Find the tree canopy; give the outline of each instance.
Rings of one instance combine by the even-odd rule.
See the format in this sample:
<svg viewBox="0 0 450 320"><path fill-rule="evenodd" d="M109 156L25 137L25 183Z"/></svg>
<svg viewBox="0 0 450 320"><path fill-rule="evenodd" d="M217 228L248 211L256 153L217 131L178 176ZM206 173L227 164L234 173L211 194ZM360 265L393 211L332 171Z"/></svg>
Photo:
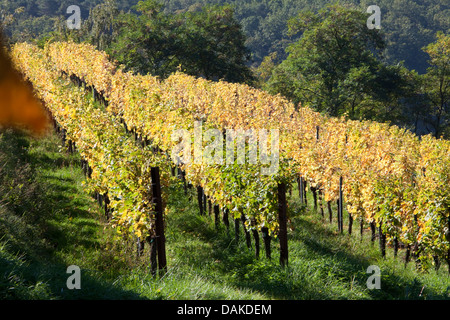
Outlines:
<svg viewBox="0 0 450 320"><path fill-rule="evenodd" d="M431 66L428 68L428 72L424 75L425 91L429 100L431 108L431 114L433 117L434 132L436 137L440 137L445 127L448 130L450 106L449 107L450 95L450 35L445 35L440 31L436 36L436 41L424 47L424 51L429 55L429 62Z"/></svg>
<svg viewBox="0 0 450 320"><path fill-rule="evenodd" d="M123 14L118 18L119 30L118 36L109 49L110 54L128 68L140 73L149 73L163 77L168 76L179 68L187 74L204 77L211 80L223 79L230 82L240 82L251 83L254 78L250 69L246 64L250 58L250 53L245 44L245 37L238 22L234 17L233 9L229 6L205 6L194 12L176 13L167 13L162 10L163 5L153 0L139 1L136 9L141 15L136 15L131 13Z"/></svg>
<svg viewBox="0 0 450 320"><path fill-rule="evenodd" d="M316 13L327 5L336 1L324 0L160 0L163 5L162 10L167 13L182 13L197 10L206 5L223 5L227 4L233 6L235 19L239 22L246 37L246 45L252 53L252 61L254 66L258 66L266 56L276 53L278 62L286 58L285 50L290 43L295 42L297 38L288 35L287 21L297 15L299 11L309 10ZM375 3L381 8L381 27L385 34L386 39L385 60L391 64L395 64L403 60L408 69L424 74L429 66L427 53L421 51L423 47L434 41L435 32L441 31L448 34L450 30L450 3L446 0L379 0ZM66 8L74 3L69 0L56 1L52 0L0 0L0 10L11 15L17 8L24 7L23 11L7 29L7 34L13 41L20 40L34 39L45 33L52 31L56 22L56 17L67 18ZM88 18L90 10L104 1L100 0L79 0L76 4L80 6L83 20ZM339 0L342 5L351 4L358 8L361 12L365 12L369 5L374 5L373 1L367 0ZM116 0L118 11L129 12L137 4L139 0Z"/></svg>
<svg viewBox="0 0 450 320"><path fill-rule="evenodd" d="M321 10L316 14L310 11L303 12L289 21L289 32L293 35L301 33L301 38L287 48L288 58L275 68L271 77L266 86L268 90L277 93L281 93L295 102L307 104L318 111L323 111L333 116L347 114L352 118L359 118L372 109L374 100L390 100L389 95L399 89L402 81L397 68L385 66L381 61L381 52L386 47L381 32L375 29L368 29L366 25L367 15L358 10L336 5L331 5Z"/></svg>

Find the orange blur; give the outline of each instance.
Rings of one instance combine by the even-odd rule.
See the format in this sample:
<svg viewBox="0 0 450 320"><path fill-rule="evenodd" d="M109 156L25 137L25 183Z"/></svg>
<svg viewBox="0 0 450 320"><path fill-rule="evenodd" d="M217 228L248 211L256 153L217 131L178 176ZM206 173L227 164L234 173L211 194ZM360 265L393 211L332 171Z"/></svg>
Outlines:
<svg viewBox="0 0 450 320"><path fill-rule="evenodd" d="M0 34L0 128L14 128L27 131L35 135L43 135L46 131L48 127L49 121L47 113L40 102L35 96L33 92L32 86L26 83L19 72L15 70L10 58L3 46L2 36Z"/></svg>

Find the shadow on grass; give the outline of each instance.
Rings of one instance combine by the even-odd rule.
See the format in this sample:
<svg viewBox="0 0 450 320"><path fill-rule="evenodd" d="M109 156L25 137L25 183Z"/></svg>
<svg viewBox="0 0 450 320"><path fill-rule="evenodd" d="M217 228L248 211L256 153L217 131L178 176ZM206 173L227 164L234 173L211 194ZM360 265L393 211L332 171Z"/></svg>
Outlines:
<svg viewBox="0 0 450 320"><path fill-rule="evenodd" d="M185 237L178 239L186 241L178 245L184 249L178 258L202 274L241 289L249 289L271 299L304 299L327 300L350 299L425 299L420 293L425 284L416 278L412 281L407 275L387 269L382 269L380 290L367 288L367 280L371 274L366 273L368 267L376 261L372 256L368 256L362 251L354 250L350 236L346 234L341 235L335 233L317 218L308 213L292 217L291 222L295 229L289 233L289 265L285 269L279 266L278 240L272 239L272 259L266 259L262 239L260 244L261 250L259 259L255 258L254 253L255 242L252 237L252 248L247 248L241 224L238 244L235 240L234 225L231 220L229 230L221 223L219 229L214 229L214 216L199 216L197 202L177 201L175 210L187 211L177 217L172 217L171 221ZM448 299L448 294L428 288L426 297L430 299ZM360 246L370 246L370 243L361 243ZM179 199L183 199L183 195L173 195ZM399 269L403 268L403 263L399 262Z"/></svg>
<svg viewBox="0 0 450 320"><path fill-rule="evenodd" d="M81 288L72 290L68 289L66 282L71 274L66 273L67 265L61 262L54 261L46 263L39 261L18 261L17 259L5 258L0 252L0 273L5 276L0 280L0 299L28 300L43 299L41 300L65 299L90 300L130 299L137 300L141 298L133 292L125 290L115 285L110 281L103 278L95 272L89 270L81 269L81 275L80 280Z"/></svg>
<svg viewBox="0 0 450 320"><path fill-rule="evenodd" d="M81 193L74 185L77 180L82 178L81 168L78 177L71 177L67 175L72 171L77 161L71 158L66 160L64 155L58 155L58 146L55 137L46 138L42 141L33 141L29 144L26 137L19 134L12 134L2 139L1 144L10 145L8 158L20 157L24 165L29 165L33 168L26 180L33 184L34 199L21 199L17 200L18 209L12 210L7 207L1 208L0 245L0 299L141 299L136 293L118 287L102 273L90 266L104 264L103 258L113 259L107 255L103 256L98 231L102 229L101 222L101 214L87 195ZM92 255L84 268L81 264L81 290L68 290L66 283L69 276L66 272L68 265L85 261L80 257ZM30 211L25 204L31 201L35 204ZM14 145L22 145L27 148L18 148Z"/></svg>
<svg viewBox="0 0 450 320"><path fill-rule="evenodd" d="M309 215L296 217L294 222L297 226L297 230L291 237L304 244L313 255L317 254L328 260L333 261L339 270L335 275L344 279L352 279L352 285L357 285L362 288L369 299L384 300L421 300L426 299L449 300L450 284L445 292L437 290L418 278L421 272L417 270L413 271L406 269L414 268L414 261L406 267L400 255L396 258L390 257L382 258L378 245L378 241L371 242L367 236L362 238L360 234L348 235L345 230L343 234L335 233L329 230L328 222L321 221L319 216L315 217L315 212ZM367 273L367 267L378 264L381 270L381 289L367 289L367 280L373 273ZM435 272L430 269L429 274Z"/></svg>
<svg viewBox="0 0 450 320"><path fill-rule="evenodd" d="M47 170L58 169L66 167L81 167L81 163L80 160L76 154L62 153L54 153L50 154L34 153L31 160L33 165L39 165L42 169Z"/></svg>

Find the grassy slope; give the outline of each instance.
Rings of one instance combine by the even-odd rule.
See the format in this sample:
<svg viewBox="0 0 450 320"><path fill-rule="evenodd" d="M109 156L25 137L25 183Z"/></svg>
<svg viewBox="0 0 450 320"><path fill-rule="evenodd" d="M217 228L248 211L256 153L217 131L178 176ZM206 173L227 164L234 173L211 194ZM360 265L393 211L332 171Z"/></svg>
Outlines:
<svg viewBox="0 0 450 320"><path fill-rule="evenodd" d="M82 190L83 177L78 156L60 152L59 139L54 135L38 141L11 133L5 133L0 136L0 155L11 164L0 188L0 299L258 299L450 299L450 281L447 266L442 266L439 272L419 273L412 262L404 269L402 254L395 260L390 249L386 259L381 259L377 244L371 245L367 229L361 242L359 235L337 234L335 224L324 223L316 212L301 210L294 190L290 203L289 266L283 270L278 265L277 240L272 241L272 259L267 261L261 248L261 258L255 259L253 251L246 247L241 227L240 241L235 243L233 223L229 232L222 224L219 230L215 230L213 219L208 216L198 216L194 193L190 202L184 194L180 185L171 187L168 210L166 235L169 272L160 279L150 277L147 266L148 255L136 259L133 240L115 240L113 231L107 225L102 212L94 200ZM80 266L82 271L82 290L67 290L66 285L66 267L72 264ZM371 264L381 268L381 290L368 290L366 269Z"/></svg>

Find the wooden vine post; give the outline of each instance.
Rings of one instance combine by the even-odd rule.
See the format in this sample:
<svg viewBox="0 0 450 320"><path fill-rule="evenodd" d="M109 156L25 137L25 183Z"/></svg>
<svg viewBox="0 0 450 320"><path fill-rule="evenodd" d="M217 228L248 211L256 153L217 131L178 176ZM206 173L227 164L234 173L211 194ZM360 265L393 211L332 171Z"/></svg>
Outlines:
<svg viewBox="0 0 450 320"><path fill-rule="evenodd" d="M339 193L338 212L338 220L339 228L338 228L341 233L343 232L343 188L342 190L343 183L343 179L341 175L339 182Z"/></svg>
<svg viewBox="0 0 450 320"><path fill-rule="evenodd" d="M318 206L317 192L317 188L312 186L310 186L310 189L313 195L314 211L317 212Z"/></svg>
<svg viewBox="0 0 450 320"><path fill-rule="evenodd" d="M332 221L332 214L331 201L327 201L327 205L329 216L329 222L331 225Z"/></svg>
<svg viewBox="0 0 450 320"><path fill-rule="evenodd" d="M203 209L203 213L206 214L207 208L207 197L205 193L203 187L202 190L202 201Z"/></svg>
<svg viewBox="0 0 450 320"><path fill-rule="evenodd" d="M382 222L380 222L379 229L379 245L382 257L385 258L386 256L386 236L383 232L382 227Z"/></svg>
<svg viewBox="0 0 450 320"><path fill-rule="evenodd" d="M158 265L158 270L165 272L167 271L167 267L165 247L164 222L163 213L162 198L161 194L160 173L159 167L152 167L151 169L152 191L154 208L155 212L155 230L156 242Z"/></svg>
<svg viewBox="0 0 450 320"><path fill-rule="evenodd" d="M229 209L227 208L225 208L221 211L223 211L223 215L222 220L227 229L228 232L229 228Z"/></svg>
<svg viewBox="0 0 450 320"><path fill-rule="evenodd" d="M300 200L300 202L303 206L304 203L304 199L303 184L303 179L301 175L298 177L297 178L298 188Z"/></svg>
<svg viewBox="0 0 450 320"><path fill-rule="evenodd" d="M217 229L219 228L220 220L220 209L219 205L216 205L216 203L213 207L214 212L214 216L215 228Z"/></svg>
<svg viewBox="0 0 450 320"><path fill-rule="evenodd" d="M200 213L200 215L204 215L203 198L203 188L201 186L197 186L197 197Z"/></svg>
<svg viewBox="0 0 450 320"><path fill-rule="evenodd" d="M287 215L286 192L286 186L284 182L278 184L278 212L279 232L278 237L279 235L280 249L280 265L284 267L288 265L288 250L287 227Z"/></svg>
<svg viewBox="0 0 450 320"><path fill-rule="evenodd" d="M303 181L303 194L304 204L306 205L308 204L307 197L307 182L306 177Z"/></svg>
<svg viewBox="0 0 450 320"><path fill-rule="evenodd" d="M265 246L266 258L271 259L271 237L269 233L269 229L266 227L262 227L261 229L264 245Z"/></svg>

